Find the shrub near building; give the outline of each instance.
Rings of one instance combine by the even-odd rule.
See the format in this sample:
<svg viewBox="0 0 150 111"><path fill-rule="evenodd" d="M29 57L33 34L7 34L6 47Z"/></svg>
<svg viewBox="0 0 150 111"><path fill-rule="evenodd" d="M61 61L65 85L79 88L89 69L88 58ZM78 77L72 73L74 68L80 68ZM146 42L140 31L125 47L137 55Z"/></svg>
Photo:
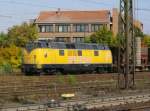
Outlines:
<svg viewBox="0 0 150 111"><path fill-rule="evenodd" d="M118 45L117 38L116 36L115 38L112 32L113 31L111 31L106 27L104 27L102 28L88 37L85 39L85 42L88 43L92 43L103 44L107 44L109 46L114 46Z"/></svg>
<svg viewBox="0 0 150 111"><path fill-rule="evenodd" d="M25 46L27 42L36 40L38 34L36 33L38 32L36 28L37 27L32 24L23 23L23 24L15 26L14 26L8 30L8 33L0 33L0 72L11 72L12 70L13 69L20 68L21 64L22 52L22 48L24 48L24 46Z"/></svg>
<svg viewBox="0 0 150 111"><path fill-rule="evenodd" d="M2 48L0 48L1 52L0 50L0 62L1 70L5 72L10 72L11 69L12 71L13 67L15 69L20 67L21 63L21 48L14 46L10 47Z"/></svg>

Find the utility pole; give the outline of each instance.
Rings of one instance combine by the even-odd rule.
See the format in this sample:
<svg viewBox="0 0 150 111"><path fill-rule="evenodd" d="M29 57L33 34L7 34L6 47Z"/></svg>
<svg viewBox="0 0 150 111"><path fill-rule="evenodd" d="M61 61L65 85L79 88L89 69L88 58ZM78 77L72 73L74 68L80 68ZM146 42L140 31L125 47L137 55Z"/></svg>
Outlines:
<svg viewBox="0 0 150 111"><path fill-rule="evenodd" d="M133 0L120 0L120 7L119 24L119 28L120 42L119 46L118 63L118 83L119 87L127 89L135 86L134 75L135 77L135 41L134 34L133 17Z"/></svg>

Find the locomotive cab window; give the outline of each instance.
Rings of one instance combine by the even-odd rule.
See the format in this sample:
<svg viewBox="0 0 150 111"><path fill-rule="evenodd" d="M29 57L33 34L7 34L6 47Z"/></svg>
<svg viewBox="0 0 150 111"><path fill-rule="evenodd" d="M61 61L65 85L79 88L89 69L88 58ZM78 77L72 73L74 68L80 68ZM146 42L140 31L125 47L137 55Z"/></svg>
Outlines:
<svg viewBox="0 0 150 111"><path fill-rule="evenodd" d="M82 56L82 51L80 50L78 50L78 56Z"/></svg>
<svg viewBox="0 0 150 111"><path fill-rule="evenodd" d="M64 50L59 50L59 54L60 56L64 56Z"/></svg>
<svg viewBox="0 0 150 111"><path fill-rule="evenodd" d="M98 51L94 51L94 56L99 56L99 52Z"/></svg>

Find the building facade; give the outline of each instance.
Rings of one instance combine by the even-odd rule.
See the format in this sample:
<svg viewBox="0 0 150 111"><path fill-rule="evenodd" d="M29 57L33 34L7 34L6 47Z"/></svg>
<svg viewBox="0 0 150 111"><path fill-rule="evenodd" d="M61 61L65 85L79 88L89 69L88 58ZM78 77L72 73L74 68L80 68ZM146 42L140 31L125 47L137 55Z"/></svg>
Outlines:
<svg viewBox="0 0 150 111"><path fill-rule="evenodd" d="M104 26L105 26L114 33L115 36L118 32L118 20L119 14L117 9L113 9L111 12L110 10L106 10L88 11L61 11L60 9L57 11L45 11L41 12L35 21L35 23L37 26L39 30L39 39L42 40L49 40L63 42L83 42L85 38L86 37L97 31Z"/></svg>
<svg viewBox="0 0 150 111"><path fill-rule="evenodd" d="M63 11L57 10L59 11L53 11L41 12L39 16L35 21L35 23L37 26L39 30L39 39L41 40L45 39L62 42L83 42L85 38L86 37L90 35L94 32L95 32L104 26L107 26L110 30L110 12L109 10L95 11Z"/></svg>
<svg viewBox="0 0 150 111"><path fill-rule="evenodd" d="M117 8L113 8L112 11L111 22L110 26L112 31L114 35L117 35L119 30L119 12ZM134 20L133 23L134 26L138 28L142 31L143 31L143 26L142 22L138 20Z"/></svg>

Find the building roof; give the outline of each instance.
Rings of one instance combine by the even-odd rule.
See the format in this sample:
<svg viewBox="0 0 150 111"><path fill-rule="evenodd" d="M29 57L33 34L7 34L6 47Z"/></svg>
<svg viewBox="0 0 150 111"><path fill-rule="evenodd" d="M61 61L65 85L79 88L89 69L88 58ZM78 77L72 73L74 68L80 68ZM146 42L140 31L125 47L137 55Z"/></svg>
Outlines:
<svg viewBox="0 0 150 111"><path fill-rule="evenodd" d="M86 23L92 22L90 23L95 22L93 23L97 22L99 23L100 22L109 23L110 21L110 12L109 10L105 10L91 11L63 11L57 10L59 11L44 11L40 12L39 16L38 17L35 22L36 23L84 23L88 22Z"/></svg>

